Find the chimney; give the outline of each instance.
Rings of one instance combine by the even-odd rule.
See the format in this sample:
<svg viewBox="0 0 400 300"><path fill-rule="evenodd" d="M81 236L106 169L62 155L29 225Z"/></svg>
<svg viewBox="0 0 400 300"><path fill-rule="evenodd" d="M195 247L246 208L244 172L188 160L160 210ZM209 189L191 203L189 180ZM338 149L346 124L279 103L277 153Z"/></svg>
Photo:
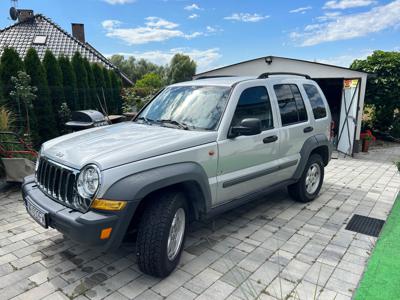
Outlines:
<svg viewBox="0 0 400 300"><path fill-rule="evenodd" d="M72 33L73 37L74 37L78 40L83 43L85 43L85 33L84 24L82 24L72 23Z"/></svg>
<svg viewBox="0 0 400 300"><path fill-rule="evenodd" d="M27 9L18 9L18 21L21 22L27 21L32 19L32 21L34 17L34 13L33 10Z"/></svg>

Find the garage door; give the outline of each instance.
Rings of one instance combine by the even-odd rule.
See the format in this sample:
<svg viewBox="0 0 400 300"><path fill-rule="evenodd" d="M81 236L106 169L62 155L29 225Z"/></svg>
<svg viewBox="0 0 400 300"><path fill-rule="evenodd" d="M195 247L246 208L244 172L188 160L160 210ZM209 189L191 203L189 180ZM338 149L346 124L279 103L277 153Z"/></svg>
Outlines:
<svg viewBox="0 0 400 300"><path fill-rule="evenodd" d="M338 151L344 153L348 155L352 155L353 151L355 138L357 122L357 112L360 90L360 79L345 79L344 81L342 97L342 102L340 115L339 134L337 148Z"/></svg>

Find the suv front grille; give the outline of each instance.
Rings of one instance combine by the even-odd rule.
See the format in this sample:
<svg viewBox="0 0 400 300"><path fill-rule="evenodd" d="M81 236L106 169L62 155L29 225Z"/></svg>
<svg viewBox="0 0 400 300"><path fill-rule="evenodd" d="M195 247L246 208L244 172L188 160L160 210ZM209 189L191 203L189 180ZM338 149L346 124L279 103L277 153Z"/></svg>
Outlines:
<svg viewBox="0 0 400 300"><path fill-rule="evenodd" d="M79 196L76 191L76 181L78 177L78 172L50 161L44 157L40 157L39 164L36 173L36 181L41 191L54 200L68 207L80 210L84 210L88 208L91 203L86 203L85 199ZM76 207L79 202L80 207Z"/></svg>

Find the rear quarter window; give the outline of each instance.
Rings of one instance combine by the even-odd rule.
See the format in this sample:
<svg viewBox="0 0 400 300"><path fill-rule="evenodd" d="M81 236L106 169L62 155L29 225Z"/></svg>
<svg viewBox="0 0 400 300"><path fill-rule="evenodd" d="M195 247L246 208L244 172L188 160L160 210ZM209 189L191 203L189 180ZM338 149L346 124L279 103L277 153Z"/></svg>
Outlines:
<svg viewBox="0 0 400 300"><path fill-rule="evenodd" d="M319 92L317 88L313 85L309 84L304 84L303 86L308 97L310 101L310 103L312 107L314 118L317 119L325 118L327 115L327 113L325 105L320 93Z"/></svg>
<svg viewBox="0 0 400 300"><path fill-rule="evenodd" d="M293 84L279 84L274 86L274 90L278 101L282 123L283 126L304 122L308 120L307 113L303 100L297 85Z"/></svg>

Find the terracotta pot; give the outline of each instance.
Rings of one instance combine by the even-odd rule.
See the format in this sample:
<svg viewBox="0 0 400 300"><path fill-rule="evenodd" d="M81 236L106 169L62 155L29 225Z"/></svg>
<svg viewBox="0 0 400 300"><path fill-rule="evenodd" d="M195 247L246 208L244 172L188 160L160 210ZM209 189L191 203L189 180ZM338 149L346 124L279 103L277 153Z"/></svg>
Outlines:
<svg viewBox="0 0 400 300"><path fill-rule="evenodd" d="M362 152L368 152L370 143L370 140L364 139L362 145Z"/></svg>

